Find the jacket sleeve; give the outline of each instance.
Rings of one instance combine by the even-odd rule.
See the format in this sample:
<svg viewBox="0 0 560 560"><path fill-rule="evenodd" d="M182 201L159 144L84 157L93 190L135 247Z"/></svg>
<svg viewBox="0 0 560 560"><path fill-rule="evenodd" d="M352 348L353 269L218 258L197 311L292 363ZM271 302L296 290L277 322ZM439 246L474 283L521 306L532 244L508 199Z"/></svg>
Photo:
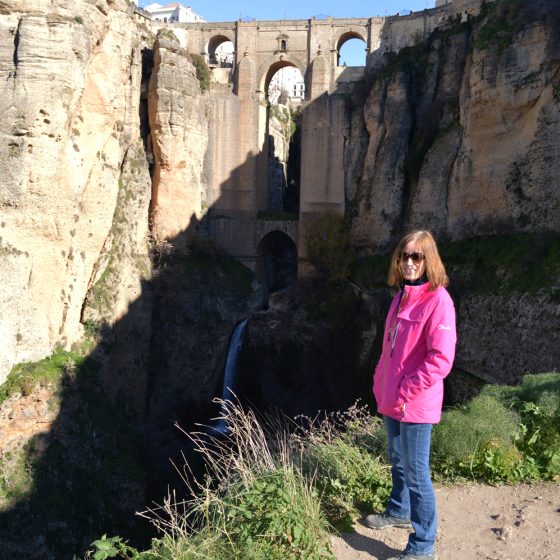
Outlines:
<svg viewBox="0 0 560 560"><path fill-rule="evenodd" d="M455 356L456 336L456 321L454 304L447 291L443 289L436 305L425 325L424 332L426 347L426 357L416 370L404 376L397 392L397 404L404 404L411 401L421 392L447 376L451 370Z"/></svg>

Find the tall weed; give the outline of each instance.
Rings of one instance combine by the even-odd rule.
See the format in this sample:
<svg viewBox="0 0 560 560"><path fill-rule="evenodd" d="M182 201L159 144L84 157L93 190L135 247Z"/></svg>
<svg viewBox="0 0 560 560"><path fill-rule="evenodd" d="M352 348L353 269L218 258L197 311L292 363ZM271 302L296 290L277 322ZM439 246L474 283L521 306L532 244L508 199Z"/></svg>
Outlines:
<svg viewBox="0 0 560 560"><path fill-rule="evenodd" d="M179 559L211 558L217 560L242 560L254 558L318 560L333 558L328 545L327 524L321 511L318 496L309 479L304 477L286 429L266 429L251 409L247 411L233 403L220 401L224 412L223 418L228 425L228 433L214 437L205 433L188 434L197 450L205 460L208 475L201 480L192 479L189 472L185 472L185 481L193 498L180 503L170 497L160 509L145 513L166 536L154 543L154 548L162 558Z"/></svg>
<svg viewBox="0 0 560 560"><path fill-rule="evenodd" d="M333 414L319 421L312 422L302 435L296 436L301 443L304 472L313 479L320 493L324 511L331 525L340 530L349 528L362 511L383 510L390 491L390 469L381 456L385 449L385 433L381 420L370 415L366 409L355 405L347 411Z"/></svg>

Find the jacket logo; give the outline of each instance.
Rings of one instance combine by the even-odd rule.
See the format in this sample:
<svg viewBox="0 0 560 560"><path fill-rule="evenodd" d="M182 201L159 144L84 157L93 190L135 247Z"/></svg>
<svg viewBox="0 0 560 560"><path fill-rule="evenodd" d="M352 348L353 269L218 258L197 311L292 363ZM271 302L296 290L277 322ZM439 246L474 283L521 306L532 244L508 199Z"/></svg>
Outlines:
<svg viewBox="0 0 560 560"><path fill-rule="evenodd" d="M438 330L451 330L451 327L447 325L443 324L439 324L437 327Z"/></svg>

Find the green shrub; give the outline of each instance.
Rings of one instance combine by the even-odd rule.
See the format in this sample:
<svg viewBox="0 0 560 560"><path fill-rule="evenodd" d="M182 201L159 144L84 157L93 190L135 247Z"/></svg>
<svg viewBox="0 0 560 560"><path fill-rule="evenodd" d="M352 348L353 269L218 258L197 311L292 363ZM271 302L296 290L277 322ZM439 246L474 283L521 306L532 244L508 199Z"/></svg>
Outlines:
<svg viewBox="0 0 560 560"><path fill-rule="evenodd" d="M509 294L516 293L534 293L542 289L549 290L553 295L560 272L560 235L554 231L528 234L500 235L474 238L457 242L440 244L440 250L454 286L468 292Z"/></svg>
<svg viewBox="0 0 560 560"><path fill-rule="evenodd" d="M229 431L226 438L215 438L202 434L189 434L196 449L205 459L208 476L201 481L195 480L189 488L193 498L186 503L177 505L169 499L162 508L163 514L154 514L153 521L164 531L164 536L153 543L152 550L161 558L170 560L208 558L216 560L284 559L333 560L328 544L327 525L322 514L318 495L297 464L297 455L282 421L277 424L274 433L265 428L252 411L246 411L232 403L222 403Z"/></svg>
<svg viewBox="0 0 560 560"><path fill-rule="evenodd" d="M318 522L321 518L320 503L315 492L296 469L288 468L264 473L248 484L241 483L229 489L224 499L226 521L230 528L229 537L238 550L250 553L258 550L263 558L276 558L280 560L284 558L331 558L327 544L316 536L321 536L322 528ZM240 558L246 558L244 553Z"/></svg>
<svg viewBox="0 0 560 560"><path fill-rule="evenodd" d="M349 529L358 516L360 511L378 511L383 509L390 492L390 481L388 468L379 457L373 456L363 447L341 440L329 442L316 441L310 445L307 452L307 459L310 471L315 471L317 489L320 493L325 513L330 523L338 529Z"/></svg>
<svg viewBox="0 0 560 560"><path fill-rule="evenodd" d="M491 483L527 481L542 479L551 480L560 477L560 373L528 375L520 386L508 386L488 385L469 405L445 412L441 423L435 427L433 437L433 463L435 472L446 477L468 476Z"/></svg>
<svg viewBox="0 0 560 560"><path fill-rule="evenodd" d="M493 3L488 3L480 15L483 25L478 30L475 36L475 46L479 49L484 49L495 48L499 54L510 46L516 33L523 27L525 20L523 16L524 8L522 0L498 0Z"/></svg>
<svg viewBox="0 0 560 560"><path fill-rule="evenodd" d="M360 304L360 300L352 286L348 284L336 283L329 283L322 289L318 289L314 295L309 301L309 308L310 316L315 320L324 321L334 328L340 329L349 324L354 320Z"/></svg>
<svg viewBox="0 0 560 560"><path fill-rule="evenodd" d="M93 560L105 560L109 558L118 558L128 560L155 560L156 557L150 553L142 553L133 547L129 546L126 541L117 536L108 538L105 534L102 538L95 541L91 544L91 548L95 549L87 552L85 558Z"/></svg>
<svg viewBox="0 0 560 560"><path fill-rule="evenodd" d="M383 255L376 255L364 257L357 259L351 263L350 268L351 273L350 277L352 281L365 290L371 290L386 286L388 272L390 264L390 253Z"/></svg>
<svg viewBox="0 0 560 560"><path fill-rule="evenodd" d="M484 391L512 407L521 418L520 428L521 432L517 442L518 449L523 453L526 460L532 464L537 472L536 478L553 479L560 477L560 373L550 373L546 374L530 375L525 376L522 384L514 387L504 386L488 386Z"/></svg>
<svg viewBox="0 0 560 560"><path fill-rule="evenodd" d="M492 396L482 394L473 399L468 405L445 412L440 423L434 427L432 447L434 470L449 476L470 476L493 482L507 479L518 465L521 458L513 443L519 431L519 417Z"/></svg>
<svg viewBox="0 0 560 560"><path fill-rule="evenodd" d="M157 33L157 38L160 38L168 40L173 42L179 44L179 40L178 38L172 30L168 28L160 28Z"/></svg>

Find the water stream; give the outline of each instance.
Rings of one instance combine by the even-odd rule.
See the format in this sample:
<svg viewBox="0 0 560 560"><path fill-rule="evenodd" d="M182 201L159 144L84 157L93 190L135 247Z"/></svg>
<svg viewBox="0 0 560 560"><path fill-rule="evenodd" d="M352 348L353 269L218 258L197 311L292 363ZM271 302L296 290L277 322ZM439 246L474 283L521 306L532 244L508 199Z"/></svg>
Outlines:
<svg viewBox="0 0 560 560"><path fill-rule="evenodd" d="M234 395L235 387L237 380L238 359L243 343L243 339L245 332L247 323L246 319L237 324L230 339L226 360L224 371L224 378L221 397L223 401L231 400ZM218 418L211 426L212 431L221 434L227 433L228 427L226 421L222 418ZM224 416L227 412L227 403L223 402L220 414Z"/></svg>

